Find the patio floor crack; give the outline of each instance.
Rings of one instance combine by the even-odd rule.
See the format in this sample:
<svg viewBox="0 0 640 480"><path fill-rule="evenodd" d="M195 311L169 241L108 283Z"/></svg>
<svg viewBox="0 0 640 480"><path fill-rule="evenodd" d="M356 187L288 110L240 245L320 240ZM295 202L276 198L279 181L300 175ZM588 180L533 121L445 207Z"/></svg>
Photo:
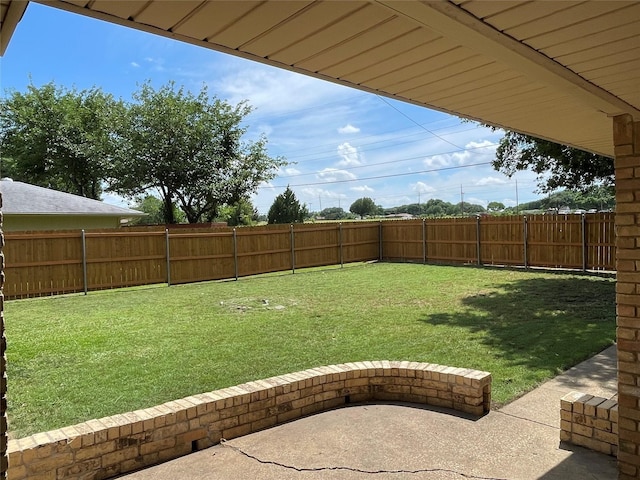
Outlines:
<svg viewBox="0 0 640 480"><path fill-rule="evenodd" d="M378 474L404 474L437 473L449 473L458 475L463 478L478 480L509 480L504 478L479 476L465 473L451 469L441 468L428 468L411 470L405 469L383 470L385 469L375 470L368 470L345 466L306 467L299 467L269 460L264 460L244 451L241 448L231 445L222 438L220 445L226 448L228 448L245 457L264 465L270 465L299 472L343 471L375 475Z"/></svg>

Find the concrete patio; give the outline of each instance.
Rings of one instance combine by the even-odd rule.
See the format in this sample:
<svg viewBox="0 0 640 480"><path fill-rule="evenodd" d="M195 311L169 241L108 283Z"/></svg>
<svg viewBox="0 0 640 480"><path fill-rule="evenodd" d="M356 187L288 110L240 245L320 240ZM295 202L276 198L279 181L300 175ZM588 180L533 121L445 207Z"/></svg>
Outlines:
<svg viewBox="0 0 640 480"><path fill-rule="evenodd" d="M613 346L553 379L508 405L478 419L447 410L404 404L375 403L355 405L314 415L266 430L241 437L193 454L122 477L128 480L146 480L159 478L202 479L335 479L358 480L368 478L385 479L521 479L604 480L617 478L616 458L560 442L560 398L573 390L609 398L616 393L616 347Z"/></svg>

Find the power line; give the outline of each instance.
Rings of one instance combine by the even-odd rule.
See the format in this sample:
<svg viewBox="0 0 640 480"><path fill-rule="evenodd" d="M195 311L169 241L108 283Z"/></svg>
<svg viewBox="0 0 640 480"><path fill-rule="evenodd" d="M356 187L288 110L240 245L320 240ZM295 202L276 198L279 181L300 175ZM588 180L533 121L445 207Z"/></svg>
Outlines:
<svg viewBox="0 0 640 480"><path fill-rule="evenodd" d="M439 187L428 192L422 192L421 196L429 197L429 199L442 199L443 194L445 198L451 195L449 192L459 192L461 185L458 183L453 183L448 185ZM313 196L326 201L330 203L339 199L349 202L361 197L366 193L356 194L352 192L346 193L327 192L333 195L325 195L314 193ZM495 193L496 186L482 185L475 185L465 184L463 186L467 196L473 191L473 195L481 195L490 192ZM404 193L400 194L382 194L382 192L374 193L377 199L387 200L403 198L409 199L413 196L418 196L417 192ZM519 187L525 186L529 187L535 185L535 182L520 182L517 183ZM254 205L260 209L268 209L271 204L257 203ZM513 187L513 182L507 182L503 187L507 188L510 183ZM274 186L269 188L279 188ZM402 205L393 205L397 207Z"/></svg>
<svg viewBox="0 0 640 480"><path fill-rule="evenodd" d="M432 131L428 129L410 117L401 111L388 101L384 98L379 95L377 95L378 98L390 107L415 124L429 133L443 141L452 145L457 148L463 148L443 138Z"/></svg>
<svg viewBox="0 0 640 480"><path fill-rule="evenodd" d="M442 124L443 120L434 121L422 124L412 119L392 105L382 100L388 105L396 110L402 115L410 119L416 126L438 138L458 148L462 148L457 145L442 138L446 135L451 135L482 128L482 125L476 124L470 128L466 128L462 130L456 130L439 135L434 132L446 130L462 126L464 124L459 121L454 124L447 122L446 126L429 130L426 125ZM317 152L298 155L290 156L288 154L299 152L308 152L312 149L333 146L333 143L325 143L312 146L306 146L300 149L290 150L287 153L287 157L290 160L318 155L325 153L334 153L336 149L322 150ZM420 133L413 133L388 139L359 145L357 148L367 145L372 145L377 143L392 142L397 139L417 135ZM308 110L313 110L319 107L336 103L343 103L340 101L322 105L296 110L272 116L284 116L298 112L302 112ZM410 130L410 128L400 128L386 133L400 132ZM361 136L359 140L378 137L381 135L373 135Z"/></svg>
<svg viewBox="0 0 640 480"><path fill-rule="evenodd" d="M335 142L322 144L314 146L293 150L289 150L288 153L303 152L301 151L307 152L315 148L326 147L331 147L330 149L322 150L317 152L291 156L287 155L287 159L292 160L328 153L335 153ZM354 146L359 149L365 146L372 145L379 143L392 142L399 139L420 135L421 135L421 132L415 132L386 139L357 145ZM482 128L481 126L473 126L473 127L460 130L456 130L444 133L443 135L452 135ZM447 130L461 125L463 124L458 124L456 125L448 126L432 130L435 131ZM377 135L369 135L359 138L360 141L366 139L380 137L381 133ZM403 128L387 132L388 133L399 132L409 130L411 128ZM398 144L393 144L390 146L397 145ZM314 161L315 159L309 160Z"/></svg>
<svg viewBox="0 0 640 480"><path fill-rule="evenodd" d="M475 147L471 147L461 150L457 150L413 157L409 157L400 159L396 159L388 161L355 166L339 170L349 172L355 169L375 167L376 166L391 164L395 164L401 162L410 161L424 158L428 156L445 155L491 147L499 145L498 143L492 143L490 144L482 145ZM288 175L279 175L278 179L291 178L305 176L316 175L323 172L321 171L315 171L315 172L292 174Z"/></svg>
<svg viewBox="0 0 640 480"><path fill-rule="evenodd" d="M490 162L483 162L472 164L438 168L412 172L408 172L396 174L391 174L376 176L359 178L318 182L288 185L290 187L325 185L371 180L404 176L417 175L427 173L437 172L463 168L473 167L491 164L493 162L489 161ZM261 186L257 188L286 188L286 186L278 185L279 186L271 185L269 186Z"/></svg>
<svg viewBox="0 0 640 480"><path fill-rule="evenodd" d="M412 143L424 142L425 138L421 138L402 142L396 142L370 148L361 148L363 145L354 145L348 144L357 150L358 154L369 152L375 150L388 149ZM335 149L329 151L333 154L329 157L320 157L302 161L297 161L293 160L292 163L297 164L306 164L323 161L330 161L335 155ZM459 149L454 152L467 150L471 148L482 148L482 146L478 147L471 147L469 148L455 147ZM386 140L376 142L372 142L364 145L374 145L377 143L384 143L389 142ZM411 136L417 135L420 133L399 137L400 138L404 138ZM293 157L293 159L298 158L302 158L302 156L297 157ZM498 144L485 145L488 146L493 146ZM287 157L288 161L292 157ZM324 153L326 152L320 152L317 154ZM454 133L460 133L459 131Z"/></svg>

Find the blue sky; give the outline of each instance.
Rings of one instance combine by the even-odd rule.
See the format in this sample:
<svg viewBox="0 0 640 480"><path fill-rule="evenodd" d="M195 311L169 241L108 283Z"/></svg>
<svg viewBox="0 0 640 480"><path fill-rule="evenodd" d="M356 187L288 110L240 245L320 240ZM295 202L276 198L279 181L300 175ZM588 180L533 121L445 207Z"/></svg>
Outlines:
<svg viewBox="0 0 640 480"><path fill-rule="evenodd" d="M290 164L280 170L277 177L259 188L252 201L262 214L267 212L274 198L290 185L297 197L313 211L340 206L346 210L358 198L366 196L385 207L426 201L435 197L455 204L461 200L486 206L488 202L497 201L509 206L525 202L535 199L535 174L522 171L511 179L497 172L488 164L493 158L501 134L446 114L404 103L142 32L31 3L18 26L5 55L0 61L2 95L12 90L24 91L31 81L36 87L52 81L57 85L81 90L95 86L127 101L146 79L158 88L171 80L196 93L206 84L210 94L234 104L246 99L255 109L246 119L249 138L256 138L263 132L269 140L269 155L286 157ZM104 201L122 205L123 199L105 194Z"/></svg>

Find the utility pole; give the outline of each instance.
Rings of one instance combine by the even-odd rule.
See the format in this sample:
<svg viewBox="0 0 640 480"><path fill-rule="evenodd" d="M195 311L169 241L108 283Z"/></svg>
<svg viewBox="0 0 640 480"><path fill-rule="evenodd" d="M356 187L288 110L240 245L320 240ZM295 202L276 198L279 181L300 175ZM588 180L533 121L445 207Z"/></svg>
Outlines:
<svg viewBox="0 0 640 480"><path fill-rule="evenodd" d="M464 194L462 188L462 184L460 188L461 198L461 215L464 216Z"/></svg>
<svg viewBox="0 0 640 480"><path fill-rule="evenodd" d="M516 198L516 215L520 214L519 213L519 208L518 191L518 186L517 179L515 180Z"/></svg>

